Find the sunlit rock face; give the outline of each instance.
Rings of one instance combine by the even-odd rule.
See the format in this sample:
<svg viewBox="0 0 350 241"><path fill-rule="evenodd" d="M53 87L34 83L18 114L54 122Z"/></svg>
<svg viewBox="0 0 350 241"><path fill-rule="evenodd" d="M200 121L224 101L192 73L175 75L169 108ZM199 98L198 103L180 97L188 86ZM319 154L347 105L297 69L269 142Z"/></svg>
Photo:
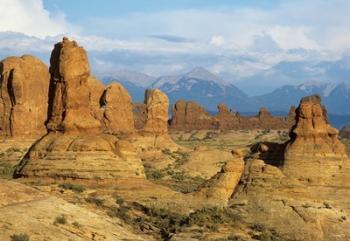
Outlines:
<svg viewBox="0 0 350 241"><path fill-rule="evenodd" d="M49 79L49 72L47 66L41 61L35 57L29 55L25 55L21 57L8 57L0 62L0 136L7 137L27 137L38 138L46 133L45 122L47 119Z"/></svg>
<svg viewBox="0 0 350 241"><path fill-rule="evenodd" d="M341 184L347 177L346 170L349 162L347 158L345 147L338 139L338 130L332 127L328 122L326 109L322 106L320 97L316 95L303 98L300 102L300 104L296 111L296 123L290 132L290 140L287 144L284 157L284 165L283 170L286 175L317 184Z"/></svg>
<svg viewBox="0 0 350 241"><path fill-rule="evenodd" d="M56 44L52 52L50 62L50 72L51 76L49 102L49 118L47 126L49 131L61 131L67 133L86 133L99 132L101 125L100 121L93 116L93 109L90 103L90 91L88 83L90 75L90 68L86 51L74 41L71 41L67 38L63 38L63 41Z"/></svg>

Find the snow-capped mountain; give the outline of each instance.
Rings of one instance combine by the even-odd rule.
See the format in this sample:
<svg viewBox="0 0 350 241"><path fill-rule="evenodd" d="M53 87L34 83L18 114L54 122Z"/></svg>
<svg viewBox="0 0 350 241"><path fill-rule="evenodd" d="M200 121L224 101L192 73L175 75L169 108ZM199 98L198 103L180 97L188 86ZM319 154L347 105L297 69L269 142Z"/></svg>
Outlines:
<svg viewBox="0 0 350 241"><path fill-rule="evenodd" d="M237 109L243 106L246 108L250 108L251 103L247 95L237 87L205 69L200 67L198 67L185 74L176 76L166 76L158 78L152 85L152 88L158 88L168 94L171 103L175 103L179 99L193 100L205 106L208 110L215 111L218 104L222 102L225 103L232 108Z"/></svg>
<svg viewBox="0 0 350 241"><path fill-rule="evenodd" d="M278 88L270 93L263 95L251 97L257 103L268 108L272 111L287 111L291 105L298 105L300 98L309 95L315 94L319 94L322 98L322 102L327 108L329 112L333 114L346 115L350 115L350 82L338 82L340 83L333 82L329 83L325 82L309 82L296 86L288 85Z"/></svg>

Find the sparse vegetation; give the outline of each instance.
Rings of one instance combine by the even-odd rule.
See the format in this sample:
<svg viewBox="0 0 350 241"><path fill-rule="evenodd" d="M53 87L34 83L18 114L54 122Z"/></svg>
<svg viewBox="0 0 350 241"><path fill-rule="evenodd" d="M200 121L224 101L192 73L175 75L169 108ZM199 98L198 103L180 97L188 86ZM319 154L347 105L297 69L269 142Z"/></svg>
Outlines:
<svg viewBox="0 0 350 241"><path fill-rule="evenodd" d="M13 166L9 164L6 163L0 166L0 178L4 178L9 179L13 177L14 172L16 168L16 166Z"/></svg>
<svg viewBox="0 0 350 241"><path fill-rule="evenodd" d="M55 219L54 223L55 225L57 224L61 224L63 225L67 223L67 220L65 215L59 215L61 216L57 216Z"/></svg>
<svg viewBox="0 0 350 241"><path fill-rule="evenodd" d="M270 229L266 228L263 224L254 224L250 227L253 231L251 234L251 236L255 239L262 241L281 241L286 239L282 239L282 238L274 229Z"/></svg>
<svg viewBox="0 0 350 241"><path fill-rule="evenodd" d="M11 240L12 241L29 241L29 236L27 234L23 233L19 234L15 234L10 236Z"/></svg>
<svg viewBox="0 0 350 241"><path fill-rule="evenodd" d="M85 187L82 186L82 185L67 183L62 183L64 184L59 184L59 188L60 187L67 190L71 190L75 192L80 193L84 191L85 191Z"/></svg>
<svg viewBox="0 0 350 241"><path fill-rule="evenodd" d="M94 204L99 207L103 205L104 201L105 200L94 195L92 195L86 198L85 199L86 202Z"/></svg>

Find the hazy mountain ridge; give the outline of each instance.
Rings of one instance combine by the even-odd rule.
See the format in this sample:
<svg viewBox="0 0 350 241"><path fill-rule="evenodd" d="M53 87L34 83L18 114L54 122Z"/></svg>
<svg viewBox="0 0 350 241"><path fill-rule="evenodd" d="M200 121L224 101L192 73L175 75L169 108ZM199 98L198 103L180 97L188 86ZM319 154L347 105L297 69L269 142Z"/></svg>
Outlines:
<svg viewBox="0 0 350 241"><path fill-rule="evenodd" d="M210 111L216 111L216 106L222 102L226 104L235 111L246 112L256 112L263 106L274 112L288 112L291 105L297 105L300 99L305 96L315 94L319 94L330 113L338 115L350 115L350 110L348 107L350 104L350 82L336 80L332 82L323 80L318 80L308 81L298 85L286 85L278 88L269 93L255 96L249 96L245 92L235 85L201 67L197 67L191 71L181 75L167 76L163 76L156 78L146 75L140 73L123 71L119 74L112 77L105 77L103 82L108 82L113 79L122 83L128 90L135 101L143 101L144 88L158 88L167 93L172 104L180 99L193 100L198 102Z"/></svg>

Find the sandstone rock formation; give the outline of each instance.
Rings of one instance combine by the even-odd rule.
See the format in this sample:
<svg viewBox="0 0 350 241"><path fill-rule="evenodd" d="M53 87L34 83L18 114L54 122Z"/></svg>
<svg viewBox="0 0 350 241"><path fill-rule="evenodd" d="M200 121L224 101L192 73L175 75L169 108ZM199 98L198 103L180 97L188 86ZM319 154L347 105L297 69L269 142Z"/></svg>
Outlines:
<svg viewBox="0 0 350 241"><path fill-rule="evenodd" d="M133 108L130 96L123 86L119 83L113 82L106 88L102 96L101 101L102 105L104 109L103 121L106 128L108 130L113 134L124 133L130 133L134 131L134 125Z"/></svg>
<svg viewBox="0 0 350 241"><path fill-rule="evenodd" d="M147 113L146 123L144 129L145 132L156 134L162 134L167 133L168 129L168 118L169 100L166 94L157 89L151 89L146 91L145 96L145 101Z"/></svg>
<svg viewBox="0 0 350 241"><path fill-rule="evenodd" d="M135 233L119 219L115 217L111 218L101 212L96 212L86 207L66 201L60 198L42 192L37 189L15 182L0 180L0 223L1 229L0 236L0 240L27 240L29 239L11 238L14 234L27 234L30 240L48 240L55 241L68 240L83 241L95 240L97 241L108 240L123 241L121 240L146 241L152 241L154 238ZM66 221L63 225L55 223L56 218L64 216Z"/></svg>
<svg viewBox="0 0 350 241"><path fill-rule="evenodd" d="M196 102L192 101L178 100L173 108L173 116L170 122L170 127L173 129L186 130L209 129L217 129L217 122L205 111L203 107L197 104Z"/></svg>
<svg viewBox="0 0 350 241"><path fill-rule="evenodd" d="M50 60L50 72L51 76L49 102L49 117L47 127L49 131L62 131L66 133L81 133L86 132L91 133L93 132L98 133L101 127L100 121L94 117L93 110L90 104L90 93L88 83L90 75L90 69L86 52L81 46L80 48L75 41L70 41L64 37L62 42L56 44L52 52Z"/></svg>
<svg viewBox="0 0 350 241"><path fill-rule="evenodd" d="M290 132L290 140L287 144L284 157L285 158L283 170L286 175L317 184L333 184L342 182L344 177L343 175L348 162L344 145L338 139L338 131L329 124L326 110L321 104L321 100L318 95L305 97L300 101L300 105L296 111L296 123Z"/></svg>
<svg viewBox="0 0 350 241"><path fill-rule="evenodd" d="M10 57L5 59L0 62L0 136L13 137L31 137L38 138L46 133L45 122L47 118L49 79L49 73L45 64L35 57L29 55L25 55L21 57Z"/></svg>
<svg viewBox="0 0 350 241"><path fill-rule="evenodd" d="M253 116L249 117L245 116L241 116L237 113L231 112L225 104L218 104L218 115L213 116L206 112L203 107L196 103L196 102L180 100L174 105L173 112L173 116L170 122L170 129L177 130L198 130L211 129L228 130L251 129L286 129L293 125L294 121L294 117L275 117L270 114L266 108L262 108L257 116Z"/></svg>
<svg viewBox="0 0 350 241"><path fill-rule="evenodd" d="M102 121L106 126L107 132L115 133L132 130L133 126L132 117L132 109L130 97L124 89L118 84L112 84L105 90L102 98L98 98L98 95L92 93L93 86L98 86L96 90L100 92L103 86L99 85L90 75L89 64L85 50L74 42L64 38L62 42L55 45L51 58L51 65L50 69L51 79L49 109L49 120L47 127L49 133L33 145L19 166L16 175L30 177L72 178L89 179L113 179L119 177L135 177L144 178L144 169L140 158L136 157L136 151L133 146L129 145L113 135L103 134ZM98 100L103 104L103 109L98 109Z"/></svg>
<svg viewBox="0 0 350 241"><path fill-rule="evenodd" d="M101 98L104 92L105 92L105 88L106 88L103 83L94 77L92 76L91 75L88 79L88 82L87 82L89 90L89 95L90 105L93 111L94 118L100 120L102 123L104 109L102 108L101 107Z"/></svg>
<svg viewBox="0 0 350 241"><path fill-rule="evenodd" d="M229 200L238 184L243 173L244 167L244 163L242 154L238 151L232 151L233 158L224 165L220 172L219 172L202 186L198 191L192 194L198 197L204 197L209 200L212 205L227 206Z"/></svg>
<svg viewBox="0 0 350 241"><path fill-rule="evenodd" d="M133 103L133 107L134 123L136 129L138 130L142 130L145 126L147 118L147 108L145 104L143 103Z"/></svg>

